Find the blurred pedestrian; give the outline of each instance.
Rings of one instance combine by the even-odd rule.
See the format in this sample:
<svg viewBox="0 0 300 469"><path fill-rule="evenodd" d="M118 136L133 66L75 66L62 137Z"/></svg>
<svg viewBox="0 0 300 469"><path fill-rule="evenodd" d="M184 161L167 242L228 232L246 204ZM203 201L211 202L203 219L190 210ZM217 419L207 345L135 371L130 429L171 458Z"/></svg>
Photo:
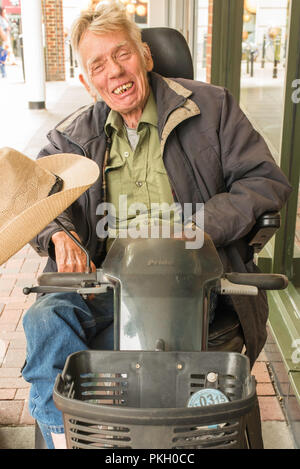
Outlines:
<svg viewBox="0 0 300 469"><path fill-rule="evenodd" d="M6 10L4 8L0 7L0 27L2 23L2 27L6 35L5 46L4 48L8 51L7 52L6 64L12 65L16 65L16 60L13 51L11 37L11 30L12 30L10 22L6 14Z"/></svg>
<svg viewBox="0 0 300 469"><path fill-rule="evenodd" d="M5 40L4 38L5 43L7 41L10 28L9 23L6 17L5 11L6 10L2 8L4 7L0 7L0 27L3 31L5 35Z"/></svg>
<svg viewBox="0 0 300 469"><path fill-rule="evenodd" d="M6 20L4 19L3 14L3 9L4 8L0 7L0 69L1 75L4 79L6 77L6 73L5 64L7 56L7 50L5 46L7 41L8 36L8 32L9 26Z"/></svg>
<svg viewBox="0 0 300 469"><path fill-rule="evenodd" d="M6 74L5 63L7 58L8 52L6 48L7 46L3 47L0 47L0 71L2 78L6 78L7 75Z"/></svg>

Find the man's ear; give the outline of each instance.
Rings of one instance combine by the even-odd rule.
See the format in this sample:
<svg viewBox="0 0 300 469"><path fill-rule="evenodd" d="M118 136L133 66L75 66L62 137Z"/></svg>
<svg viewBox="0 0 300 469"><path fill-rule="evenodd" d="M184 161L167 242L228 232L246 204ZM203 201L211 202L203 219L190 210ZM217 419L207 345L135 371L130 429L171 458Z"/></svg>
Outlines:
<svg viewBox="0 0 300 469"><path fill-rule="evenodd" d="M79 79L80 81L83 85L87 91L96 103L97 100L97 97L95 93L95 92L92 91L91 88L87 82L83 74L79 74Z"/></svg>
<svg viewBox="0 0 300 469"><path fill-rule="evenodd" d="M153 70L154 65L151 52L149 47L147 43L143 43L144 52L144 56L146 68L147 72L149 72Z"/></svg>

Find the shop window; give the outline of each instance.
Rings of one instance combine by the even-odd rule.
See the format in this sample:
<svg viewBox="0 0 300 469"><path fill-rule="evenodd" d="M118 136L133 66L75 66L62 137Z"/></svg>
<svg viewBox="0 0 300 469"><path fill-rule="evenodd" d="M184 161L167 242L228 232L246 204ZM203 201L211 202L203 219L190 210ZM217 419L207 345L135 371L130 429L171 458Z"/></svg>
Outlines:
<svg viewBox="0 0 300 469"><path fill-rule="evenodd" d="M206 71L210 70L211 46L211 41L212 37L211 32L208 27L208 22L209 0L198 0L197 25L197 39L196 62L197 64L195 76L196 79L204 82L209 81L209 73Z"/></svg>
<svg viewBox="0 0 300 469"><path fill-rule="evenodd" d="M142 27L147 26L148 20L148 0L118 0L118 2L124 5L127 10L128 14L132 17L135 22ZM95 8L100 4L104 3L108 3L112 0L90 0L90 7Z"/></svg>
<svg viewBox="0 0 300 469"><path fill-rule="evenodd" d="M241 85L240 102L242 107L250 119L252 123L265 138L275 158L279 164L284 106L285 76L286 72L287 39L289 14L289 0L278 0L270 2L269 0L245 0L244 5L241 76Z"/></svg>

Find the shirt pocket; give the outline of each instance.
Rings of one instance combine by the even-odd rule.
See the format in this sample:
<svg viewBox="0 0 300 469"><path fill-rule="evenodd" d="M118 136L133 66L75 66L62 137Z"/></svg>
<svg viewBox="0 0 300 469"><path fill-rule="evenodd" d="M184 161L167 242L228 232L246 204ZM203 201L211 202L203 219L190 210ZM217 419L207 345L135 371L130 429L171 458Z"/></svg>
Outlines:
<svg viewBox="0 0 300 469"><path fill-rule="evenodd" d="M111 171L122 167L125 165L125 158L123 159L119 153L113 153L115 154L111 154L106 167L105 169L105 173L107 174Z"/></svg>
<svg viewBox="0 0 300 469"><path fill-rule="evenodd" d="M105 175L107 187L107 201L111 203L116 207L118 207L119 195L123 194L122 176L122 172L125 166L125 162L120 155L117 154L111 157L105 169Z"/></svg>
<svg viewBox="0 0 300 469"><path fill-rule="evenodd" d="M167 203L172 205L174 201L171 184L165 167L162 159L160 159L155 161L153 168L153 187L148 189L153 193L151 194L156 193L151 199L155 198L158 203Z"/></svg>

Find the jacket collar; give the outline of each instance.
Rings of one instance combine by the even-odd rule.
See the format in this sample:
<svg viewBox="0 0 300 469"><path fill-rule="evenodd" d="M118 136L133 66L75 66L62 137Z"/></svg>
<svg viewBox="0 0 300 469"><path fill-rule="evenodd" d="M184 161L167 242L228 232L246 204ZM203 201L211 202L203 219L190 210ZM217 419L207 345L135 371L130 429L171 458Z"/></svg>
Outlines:
<svg viewBox="0 0 300 469"><path fill-rule="evenodd" d="M79 109L57 125L54 129L72 142L84 149L95 139L104 134L104 128L107 117L111 109L102 101L99 101L95 104L85 106Z"/></svg>
<svg viewBox="0 0 300 469"><path fill-rule="evenodd" d="M149 78L150 84L157 104L158 122L158 129L162 144L162 150L168 136L171 132L180 122L196 115L200 114L200 110L196 104L189 98L193 95L192 91L185 87L178 81L173 79L165 78L154 72L149 72ZM105 135L104 129L106 120L109 113L110 109L102 100L93 105L89 105L79 109L66 119L58 124L55 129L74 143L84 148L93 140Z"/></svg>
<svg viewBox="0 0 300 469"><path fill-rule="evenodd" d="M156 100L158 111L159 120L158 125L159 133L161 141L161 152L163 153L165 144L168 137L174 128L176 128L181 122L201 113L200 109L196 103L191 99L193 92L181 84L179 80L175 79L164 78L154 72L150 74L150 82Z"/></svg>

